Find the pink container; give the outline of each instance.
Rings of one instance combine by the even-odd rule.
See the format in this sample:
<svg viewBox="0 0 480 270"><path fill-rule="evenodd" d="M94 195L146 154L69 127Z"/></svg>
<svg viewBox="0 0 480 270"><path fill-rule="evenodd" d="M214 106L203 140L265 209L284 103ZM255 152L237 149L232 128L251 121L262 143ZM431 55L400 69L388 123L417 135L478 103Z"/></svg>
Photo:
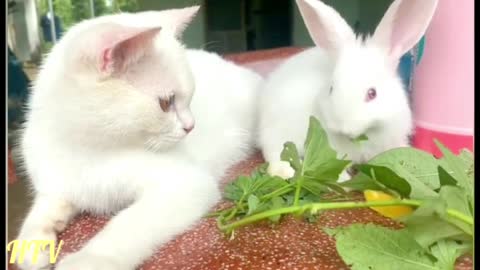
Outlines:
<svg viewBox="0 0 480 270"><path fill-rule="evenodd" d="M473 151L474 117L474 0L440 0L435 14L426 34L426 41L424 54L422 60L416 68L413 79L413 106L416 129L413 143L415 147L430 152L437 156L441 156L432 139L438 139L452 151L456 153L463 148L467 148Z"/></svg>

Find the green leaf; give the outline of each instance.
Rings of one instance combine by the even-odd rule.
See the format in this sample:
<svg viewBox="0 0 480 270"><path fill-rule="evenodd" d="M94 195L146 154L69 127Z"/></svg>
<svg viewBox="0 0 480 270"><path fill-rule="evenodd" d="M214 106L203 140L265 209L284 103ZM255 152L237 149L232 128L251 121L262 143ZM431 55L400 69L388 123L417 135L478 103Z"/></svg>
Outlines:
<svg viewBox="0 0 480 270"><path fill-rule="evenodd" d="M315 117L311 116L309 120L309 126L307 136L304 147L305 151L303 167L303 171L315 171L322 164L336 159L337 154L329 144L328 137L325 131L322 127L320 123Z"/></svg>
<svg viewBox="0 0 480 270"><path fill-rule="evenodd" d="M234 181L226 185L224 191L224 197L232 201L237 201L241 199L244 193L245 193L249 191L252 184L252 179L246 176L240 176Z"/></svg>
<svg viewBox="0 0 480 270"><path fill-rule="evenodd" d="M260 202L260 201L257 196L256 196L252 194L252 195L249 196L247 201L248 205L248 210L247 215L252 215L250 214L254 213L258 206Z"/></svg>
<svg viewBox="0 0 480 270"><path fill-rule="evenodd" d="M371 224L354 224L337 230L334 234L337 250L340 255L347 265L351 266L351 270L369 270L373 269L392 270L402 270L406 269L413 270L424 270L441 269L434 266L425 249L421 247L409 233L407 230L394 230Z"/></svg>
<svg viewBox="0 0 480 270"><path fill-rule="evenodd" d="M466 173L467 171L467 176L472 177L473 177L474 163L474 157L472 152L467 149L462 149L459 155L459 156L465 163L465 167L467 168Z"/></svg>
<svg viewBox="0 0 480 270"><path fill-rule="evenodd" d="M308 132L306 141L305 142L305 152L303 164L303 170L304 174L322 181L337 181L340 174L350 162L349 160L341 160L337 159L337 153L329 144L328 137L318 120L317 120L312 116L310 119Z"/></svg>
<svg viewBox="0 0 480 270"><path fill-rule="evenodd" d="M286 181L278 177L274 177L267 174L253 173L253 177L244 176L240 176L234 181L226 185L224 191L224 198L233 201L237 202L241 202L247 199L249 195L253 194L260 197L283 187L288 184Z"/></svg>
<svg viewBox="0 0 480 270"><path fill-rule="evenodd" d="M466 250L466 245L462 245L452 240L443 240L436 243L430 248L430 253L438 260L434 264L443 270L454 270L456 261Z"/></svg>
<svg viewBox="0 0 480 270"><path fill-rule="evenodd" d="M322 163L315 162L314 168L305 171L303 174L323 182L335 182L338 180L339 176L344 170L344 169L352 162L348 160L344 160L332 159L333 160L325 161Z"/></svg>
<svg viewBox="0 0 480 270"><path fill-rule="evenodd" d="M471 213L468 204L468 200L465 196L465 192L462 188L458 187L450 186L443 186L440 190L439 192L440 196L447 204L448 208L457 210L462 213L473 217L473 213Z"/></svg>
<svg viewBox="0 0 480 270"><path fill-rule="evenodd" d="M253 190L252 194L257 195L255 196L261 197L285 186L289 184L282 178L275 176L275 177L268 175L264 175L264 176L258 179L256 179L254 184L253 185Z"/></svg>
<svg viewBox="0 0 480 270"><path fill-rule="evenodd" d="M284 161L289 162L291 167L296 171L300 171L302 166L301 163L297 148L296 147L294 143L290 142L286 142L284 145L284 148L281 154L281 160Z"/></svg>
<svg viewBox="0 0 480 270"><path fill-rule="evenodd" d="M400 177L391 169L387 167L383 166L366 164L362 164L355 167L360 171L376 181L389 188L399 193L403 197L407 197L411 194L412 190L409 183L404 178Z"/></svg>
<svg viewBox="0 0 480 270"><path fill-rule="evenodd" d="M464 232L459 228L451 224L442 217L446 215L445 211L447 206L445 201L437 197L438 198L425 199L422 205L415 210L411 215L402 218L399 220L406 225L407 229L419 244L425 248L438 241L444 239L456 239L463 240L466 236Z"/></svg>
<svg viewBox="0 0 480 270"><path fill-rule="evenodd" d="M270 210L281 208L286 206L285 201L285 200L280 197L276 196L277 197L273 197L270 202L271 204L269 211ZM273 222L277 222L280 220L281 216L282 215L277 215L269 217L269 220Z"/></svg>
<svg viewBox="0 0 480 270"><path fill-rule="evenodd" d="M360 171L352 178L352 179L339 184L345 188L348 188L354 190L362 191L367 190L385 190L385 187L377 182L366 174Z"/></svg>
<svg viewBox="0 0 480 270"><path fill-rule="evenodd" d="M468 199L470 204L473 206L473 155L468 152L464 150L459 156L455 156L452 152L437 140L433 140L444 156L441 160L442 166L450 175L456 179L458 185L464 188Z"/></svg>
<svg viewBox="0 0 480 270"><path fill-rule="evenodd" d="M440 186L437 167L438 167L438 161L429 153L409 147L405 147L388 150L378 155L368 162L367 164L387 167L410 184L412 191L410 195L411 198L421 198L435 196L436 194L435 190L439 188Z"/></svg>
<svg viewBox="0 0 480 270"><path fill-rule="evenodd" d="M323 184L324 185L329 189L334 192L338 194L345 195L348 193L343 189L341 185L336 183L330 183L328 182Z"/></svg>
<svg viewBox="0 0 480 270"><path fill-rule="evenodd" d="M473 214L470 209L468 198L463 188L450 186L443 186L440 190L439 194L441 199L446 202L447 208L457 210L457 211L473 218ZM446 215L443 215L443 218L449 221L454 224L460 228L464 231L472 235L473 235L473 227L461 221L452 218Z"/></svg>
<svg viewBox="0 0 480 270"><path fill-rule="evenodd" d="M468 173L467 173L473 163L473 159L470 158L470 154L464 150L460 155L456 156L446 147L437 140L434 140L435 143L440 150L442 152L443 156L441 160L444 167L454 178L458 180L459 185L463 187L468 191L472 190L472 184L473 184L470 180Z"/></svg>
<svg viewBox="0 0 480 270"><path fill-rule="evenodd" d="M438 166L438 170L439 176L440 185L443 186L448 185L455 186L457 185L457 181L442 167Z"/></svg>
<svg viewBox="0 0 480 270"><path fill-rule="evenodd" d="M302 184L302 187L309 192L317 196L322 196L320 195L324 194L329 191L327 187L321 183L312 179L308 177L304 177Z"/></svg>

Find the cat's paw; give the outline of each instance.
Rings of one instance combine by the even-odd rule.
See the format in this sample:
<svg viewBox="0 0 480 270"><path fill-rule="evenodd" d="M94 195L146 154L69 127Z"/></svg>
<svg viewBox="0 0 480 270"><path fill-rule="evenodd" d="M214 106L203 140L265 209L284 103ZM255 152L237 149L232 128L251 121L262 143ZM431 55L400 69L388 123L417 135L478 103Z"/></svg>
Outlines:
<svg viewBox="0 0 480 270"><path fill-rule="evenodd" d="M132 270L119 264L110 258L108 257L84 251L81 251L68 255L63 259L56 265L55 270Z"/></svg>
<svg viewBox="0 0 480 270"><path fill-rule="evenodd" d="M284 179L288 179L293 177L295 173L295 170L291 167L289 162L283 161L277 161L269 164L267 171L268 174L272 176L276 176L280 177Z"/></svg>
<svg viewBox="0 0 480 270"><path fill-rule="evenodd" d="M51 243L55 243L56 239L56 235L53 231L45 230L25 230L19 235L17 239L21 249L22 245L26 244L25 253L19 252L18 253L15 261L18 268L22 270L50 270L53 266L53 262L50 262L50 246L44 246L39 242L35 243L34 240L47 241L51 241ZM23 254L23 261L19 261L20 258ZM37 245L41 245L38 248Z"/></svg>

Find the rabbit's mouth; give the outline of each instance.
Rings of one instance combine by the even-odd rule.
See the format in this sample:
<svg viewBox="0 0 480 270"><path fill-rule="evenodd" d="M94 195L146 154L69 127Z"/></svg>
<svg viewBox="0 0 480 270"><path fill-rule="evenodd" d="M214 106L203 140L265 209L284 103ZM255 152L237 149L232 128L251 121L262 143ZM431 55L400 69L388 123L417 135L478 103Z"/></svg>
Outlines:
<svg viewBox="0 0 480 270"><path fill-rule="evenodd" d="M369 140L369 134L371 134L373 130L374 129L368 129L366 130L358 133L344 132L334 132L338 135L337 136L344 138L344 139L356 144L360 144L364 143Z"/></svg>
<svg viewBox="0 0 480 270"><path fill-rule="evenodd" d="M361 135L354 138L350 138L350 139L353 143L360 144L363 142L368 140L368 136L364 134L361 134Z"/></svg>

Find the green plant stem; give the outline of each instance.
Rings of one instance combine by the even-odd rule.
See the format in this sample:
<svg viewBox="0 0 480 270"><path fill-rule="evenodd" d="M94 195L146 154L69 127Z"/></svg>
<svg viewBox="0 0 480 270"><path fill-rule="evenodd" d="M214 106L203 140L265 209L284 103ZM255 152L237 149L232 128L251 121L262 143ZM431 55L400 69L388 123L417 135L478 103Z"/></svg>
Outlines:
<svg viewBox="0 0 480 270"><path fill-rule="evenodd" d="M296 206L298 206L299 202L300 193L302 186L303 179L301 175L297 180L296 183L296 188L295 192L293 205Z"/></svg>
<svg viewBox="0 0 480 270"><path fill-rule="evenodd" d="M345 209L360 208L386 206L410 206L417 207L421 205L421 201L405 199L401 200L382 201L368 202L341 202L319 203L313 203L300 206L293 206L271 210L253 215L228 224L219 224L219 229L228 232L236 228L277 215L293 213L302 213L308 210L314 213L322 210ZM465 215L464 214L452 209L447 209L447 214L472 226L473 226L473 218Z"/></svg>
<svg viewBox="0 0 480 270"><path fill-rule="evenodd" d="M267 200L276 196L278 196L282 195L291 191L291 189L295 184L296 183L291 183L289 184L284 186L272 192L267 194L260 197L260 200L263 201Z"/></svg>
<svg viewBox="0 0 480 270"><path fill-rule="evenodd" d="M233 218L237 212L238 211L238 207L239 206L235 207L231 213L226 217L225 218L224 220L227 221Z"/></svg>
<svg viewBox="0 0 480 270"><path fill-rule="evenodd" d="M289 192L290 192L295 183L291 183L289 184L284 186L272 192L262 196L259 199L263 202L276 196L280 196ZM239 211L235 209L242 209L249 204L243 202L242 203L238 203L233 207L208 214L204 216L205 218L214 217L220 216L233 211L237 212ZM244 196L243 195L240 201L239 199L239 202L243 200ZM227 220L230 216L230 214L228 218L227 216Z"/></svg>

